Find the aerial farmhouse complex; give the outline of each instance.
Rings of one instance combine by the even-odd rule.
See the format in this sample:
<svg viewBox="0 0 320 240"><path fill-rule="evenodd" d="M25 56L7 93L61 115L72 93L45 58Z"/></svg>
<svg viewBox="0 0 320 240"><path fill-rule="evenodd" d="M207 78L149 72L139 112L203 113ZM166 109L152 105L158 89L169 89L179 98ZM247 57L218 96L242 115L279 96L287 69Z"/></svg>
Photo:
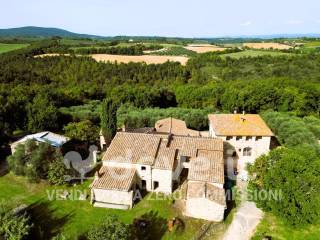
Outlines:
<svg viewBox="0 0 320 240"><path fill-rule="evenodd" d="M175 190L175 186L186 185L186 193L183 200L185 207L184 215L214 221L223 221L226 202L224 186L225 180L225 163L224 154L228 149L236 163L235 167L241 173L246 171L244 167L247 162L252 162L259 156L269 151L272 133L259 115L245 114L213 114L208 117L210 129L205 138L198 132L187 128L183 121L170 118L161 120L156 123L154 131L146 133L134 132L118 132L107 149L102 160L103 166L96 174L92 187L91 200L94 206L123 209L128 209L134 206L136 189L141 189L151 192L160 192L166 194L170 194Z"/></svg>
<svg viewBox="0 0 320 240"><path fill-rule="evenodd" d="M173 192L174 183L179 184L185 175L188 181L186 202L188 215L205 219L219 221L223 220L223 215L225 207L224 188L223 142L221 139L181 136L169 134L150 134L140 133L118 132L105 154L103 158L103 166L97 174L96 178L92 185L92 200L95 205L116 208L127 209L132 207L134 199L134 193L137 188L144 189L148 191L165 193L169 194ZM216 213L208 216L207 207L215 209ZM196 206L204 208L199 211Z"/></svg>
<svg viewBox="0 0 320 240"><path fill-rule="evenodd" d="M96 172L94 180L91 186L91 201L94 206L119 209L128 209L133 208L135 203L142 197L141 192L151 192L169 195L177 191L181 193L179 201L182 205L183 215L218 222L223 220L226 207L225 179L247 180L246 164L254 162L256 158L269 152L273 133L259 115L253 114L238 114L212 114L208 115L209 131L198 131L188 128L186 123L182 120L171 118L160 119L156 122L154 128L129 129L125 127L117 133L108 146L100 133L100 143L102 149L106 149L102 158L102 167ZM61 148L69 139L63 136L50 132L42 132L29 135L11 144L12 153L14 153L17 146L31 139L37 142L46 142L56 148ZM86 165L90 160L80 161L81 165ZM73 161L72 166L76 169L78 161Z"/></svg>

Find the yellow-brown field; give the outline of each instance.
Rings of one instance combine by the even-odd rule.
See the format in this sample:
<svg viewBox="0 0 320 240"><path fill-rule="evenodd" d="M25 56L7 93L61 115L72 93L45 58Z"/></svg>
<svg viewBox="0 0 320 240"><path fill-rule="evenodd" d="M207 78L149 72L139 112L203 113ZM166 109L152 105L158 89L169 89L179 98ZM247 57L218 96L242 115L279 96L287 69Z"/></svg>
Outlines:
<svg viewBox="0 0 320 240"><path fill-rule="evenodd" d="M35 55L34 57L37 58L41 57L39 58L48 57L63 56L70 56L70 54L66 54L54 53L48 53L46 54Z"/></svg>
<svg viewBox="0 0 320 240"><path fill-rule="evenodd" d="M254 49L271 49L271 48L275 49L284 50L292 48L291 46L283 44L271 42L269 43L244 43L243 45L244 47L248 47Z"/></svg>
<svg viewBox="0 0 320 240"><path fill-rule="evenodd" d="M183 66L184 65L186 64L189 58L181 56L158 56L150 55L134 56L120 55L100 54L92 54L91 57L93 58L97 61L108 62L108 61L113 62L125 63L134 62L144 62L148 64L160 64L164 63L168 61L176 62L180 62Z"/></svg>
<svg viewBox="0 0 320 240"><path fill-rule="evenodd" d="M94 59L99 62L116 62L120 63L139 62L144 62L147 64L160 64L164 63L168 61L175 62L179 62L183 65L187 65L186 64L189 59L188 57L178 56L163 56L147 55L135 56L121 55L99 54L93 54L89 55L75 55L79 57L82 56L90 56ZM44 54L34 56L37 57L41 57L41 58L45 57L66 56L70 56L70 54L65 54L51 53L49 54Z"/></svg>
<svg viewBox="0 0 320 240"><path fill-rule="evenodd" d="M209 44L197 44L199 45L193 44L191 44L186 47L185 48L192 51L199 53L213 52L216 51L224 51L226 48L216 46Z"/></svg>

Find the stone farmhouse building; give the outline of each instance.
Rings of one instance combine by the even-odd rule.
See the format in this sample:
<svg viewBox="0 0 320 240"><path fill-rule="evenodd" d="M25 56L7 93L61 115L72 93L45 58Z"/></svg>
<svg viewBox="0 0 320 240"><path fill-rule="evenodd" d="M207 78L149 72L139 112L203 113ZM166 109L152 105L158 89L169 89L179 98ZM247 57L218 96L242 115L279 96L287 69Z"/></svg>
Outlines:
<svg viewBox="0 0 320 240"><path fill-rule="evenodd" d="M225 163L228 165L234 165L234 168L239 174L240 179L247 180L246 164L255 162L255 159L264 154L268 153L270 149L271 139L274 135L272 132L260 116L256 114L211 114L208 116L209 120L209 136L222 139L225 143L225 147L224 151L228 154L232 155L236 162L230 163Z"/></svg>
<svg viewBox="0 0 320 240"><path fill-rule="evenodd" d="M144 189L151 192L159 192L167 194L171 194L174 190L175 183L180 184L186 175L186 192L184 201L185 205L185 214L192 217L215 221L222 221L226 204L224 186L224 175L223 142L221 139L199 137L181 136L170 134L161 134L153 133L149 134L141 133L118 132L103 157L103 167L99 170L93 183L91 192L93 206L123 209L128 209L132 207L134 203L135 189Z"/></svg>
<svg viewBox="0 0 320 240"><path fill-rule="evenodd" d="M91 199L94 206L121 209L128 209L134 206L136 189L143 189L150 192L158 192L170 194L175 190L175 186L183 185L186 189L182 200L184 204L184 214L191 217L214 221L223 221L226 205L226 199L224 187L225 176L229 176L226 171L230 164L233 170L238 173L240 179L247 180L246 163L253 163L255 159L263 154L268 153L273 133L259 115L253 114L209 114L209 132L199 132L187 128L184 121L171 118L163 119L156 122L154 129L143 132L118 132L103 156L103 166L97 173L91 189Z"/></svg>

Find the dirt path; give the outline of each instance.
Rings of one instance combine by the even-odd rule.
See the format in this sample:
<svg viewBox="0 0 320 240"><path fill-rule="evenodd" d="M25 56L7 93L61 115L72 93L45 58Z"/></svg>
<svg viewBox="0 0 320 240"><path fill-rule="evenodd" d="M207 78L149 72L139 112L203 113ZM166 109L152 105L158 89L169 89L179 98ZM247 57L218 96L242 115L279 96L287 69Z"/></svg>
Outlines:
<svg viewBox="0 0 320 240"><path fill-rule="evenodd" d="M247 201L246 201L242 203L242 204L235 215L233 220L224 236L223 240L249 240L252 236L257 226L261 220L263 216L263 212L259 209L256 207L255 203Z"/></svg>

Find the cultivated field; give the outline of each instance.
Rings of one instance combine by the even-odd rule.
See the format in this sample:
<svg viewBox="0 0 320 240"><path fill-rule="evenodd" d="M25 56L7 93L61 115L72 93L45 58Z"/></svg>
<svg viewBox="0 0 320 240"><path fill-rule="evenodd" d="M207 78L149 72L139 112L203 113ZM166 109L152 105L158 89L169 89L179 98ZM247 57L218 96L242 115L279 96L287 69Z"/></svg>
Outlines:
<svg viewBox="0 0 320 240"><path fill-rule="evenodd" d="M234 53L230 53L221 55L223 57L228 57L226 56L237 59L244 57L255 57L268 55L269 56L275 56L275 57L284 55L288 55L290 53L285 53L273 51L251 50L247 50L243 51Z"/></svg>
<svg viewBox="0 0 320 240"><path fill-rule="evenodd" d="M0 43L0 54L3 53L19 49L29 46L29 44L8 44Z"/></svg>
<svg viewBox="0 0 320 240"><path fill-rule="evenodd" d="M33 57L38 58L49 57L64 56L70 56L70 54L66 54L54 53L48 53L44 54L36 55Z"/></svg>
<svg viewBox="0 0 320 240"><path fill-rule="evenodd" d="M243 43L243 46L255 49L271 49L271 48L280 50L284 50L292 48L291 46L283 44L272 42L268 42L270 43Z"/></svg>
<svg viewBox="0 0 320 240"><path fill-rule="evenodd" d="M320 47L320 41L311 41L309 42L303 43L303 46L307 48L313 48Z"/></svg>
<svg viewBox="0 0 320 240"><path fill-rule="evenodd" d="M99 62L116 62L120 63L139 62L144 62L147 64L160 64L164 63L168 61L173 62L178 62L182 64L182 65L186 65L186 64L189 59L188 57L180 56L164 56L146 55L136 56L122 55L100 54L93 54L89 55L75 55L78 57L84 56L82 57L90 56L94 59ZM36 58L50 57L61 56L70 56L70 54L65 54L51 53L49 54L44 54L33 56Z"/></svg>
<svg viewBox="0 0 320 240"><path fill-rule="evenodd" d="M216 51L223 51L227 49L225 48L216 46L208 44L191 44L186 47L185 48L192 51L199 53L213 52Z"/></svg>
<svg viewBox="0 0 320 240"><path fill-rule="evenodd" d="M158 56L150 55L134 56L120 55L100 54L93 54L91 55L96 61L109 62L107 61L114 62L124 63L135 62L144 62L148 64L160 64L164 63L168 61L175 62L180 62L184 66L187 62L189 58L181 56Z"/></svg>
<svg viewBox="0 0 320 240"><path fill-rule="evenodd" d="M160 52L164 52L168 50L167 48L161 48L163 49L153 50L146 50L142 52L145 54L150 54L155 53L155 54Z"/></svg>

